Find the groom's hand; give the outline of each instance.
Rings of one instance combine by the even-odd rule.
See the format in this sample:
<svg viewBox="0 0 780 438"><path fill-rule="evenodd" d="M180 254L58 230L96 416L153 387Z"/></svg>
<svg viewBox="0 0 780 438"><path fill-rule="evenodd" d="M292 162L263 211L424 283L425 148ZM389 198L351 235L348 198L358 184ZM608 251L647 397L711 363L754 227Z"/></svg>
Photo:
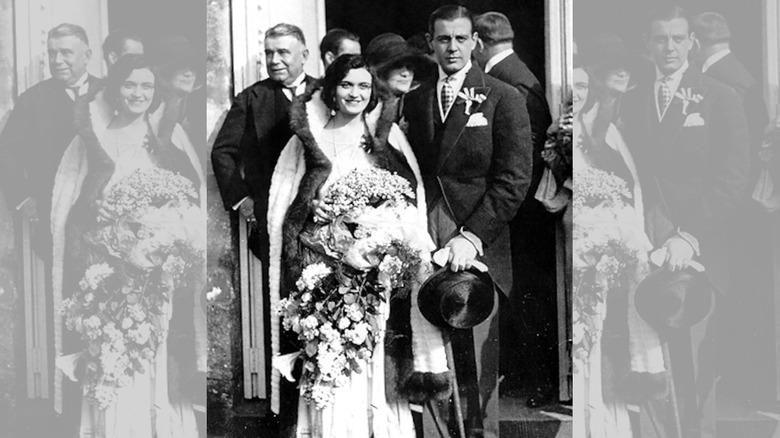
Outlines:
<svg viewBox="0 0 780 438"><path fill-rule="evenodd" d="M474 244L464 237L459 235L452 238L444 247L450 248L449 260L450 264L450 269L454 272L465 270L471 268L478 253Z"/></svg>
<svg viewBox="0 0 780 438"><path fill-rule="evenodd" d="M691 261L694 255L694 250L690 243L681 237L677 236L673 236L667 240L664 246L667 250L666 255L665 262L667 269L673 272L681 270L687 267Z"/></svg>

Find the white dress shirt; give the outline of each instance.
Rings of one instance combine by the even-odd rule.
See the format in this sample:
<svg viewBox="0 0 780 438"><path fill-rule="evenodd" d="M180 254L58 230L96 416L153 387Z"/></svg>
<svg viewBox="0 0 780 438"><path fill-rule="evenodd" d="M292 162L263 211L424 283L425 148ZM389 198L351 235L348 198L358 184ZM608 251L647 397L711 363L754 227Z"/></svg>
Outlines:
<svg viewBox="0 0 780 438"><path fill-rule="evenodd" d="M489 59L485 65L485 73L489 73L492 68L499 63L509 56L515 51L511 48L498 53Z"/></svg>
<svg viewBox="0 0 780 438"><path fill-rule="evenodd" d="M680 69L669 75L664 75L656 66L656 79L654 85L654 99L656 103L656 107L659 120L660 122L663 118L668 108L673 100L683 76L684 72L689 68L689 63L687 59ZM672 97L669 102L666 108L660 108L657 96L658 96L658 92L661 85L661 80L668 76L670 78L669 85Z"/></svg>
<svg viewBox="0 0 780 438"><path fill-rule="evenodd" d="M713 54L705 60L702 66L702 73L706 73L709 68L717 62L732 52L727 48Z"/></svg>
<svg viewBox="0 0 780 438"><path fill-rule="evenodd" d="M438 67L439 73L439 80L437 81L436 94L442 120L446 120L446 117L457 98L457 96L465 80L466 75L472 66L472 62L469 60L463 68L457 72L451 75L447 75L440 66ZM449 83L453 89L455 97L449 108L446 109L442 108L441 95L444 82L449 76L450 78Z"/></svg>
<svg viewBox="0 0 780 438"><path fill-rule="evenodd" d="M87 91L88 86L87 82L88 76L88 72L85 72L74 84L70 86L66 85L66 91L70 98L75 101L77 97L84 95ZM76 94L76 87L78 87L78 94Z"/></svg>
<svg viewBox="0 0 780 438"><path fill-rule="evenodd" d="M286 86L283 88L283 92L288 99L288 100L292 101L294 97L293 94L293 88L295 91L295 96L301 95L305 90L305 85L304 81L306 76L305 73L301 73L290 86Z"/></svg>

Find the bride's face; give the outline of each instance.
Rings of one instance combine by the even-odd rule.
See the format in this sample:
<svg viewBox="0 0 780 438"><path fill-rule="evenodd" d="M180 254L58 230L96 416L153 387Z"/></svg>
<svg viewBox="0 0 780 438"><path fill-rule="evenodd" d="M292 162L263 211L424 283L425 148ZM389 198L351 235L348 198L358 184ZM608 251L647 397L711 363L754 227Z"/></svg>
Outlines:
<svg viewBox="0 0 780 438"><path fill-rule="evenodd" d="M366 108L371 98L372 86L372 77L367 69L362 68L350 70L344 78L336 87L336 100L339 110L344 113L350 115L356 115L362 113Z"/></svg>
<svg viewBox="0 0 780 438"><path fill-rule="evenodd" d="M155 87L155 75L147 68L133 70L128 78L124 81L120 87L120 101L123 112L134 115L139 115L147 111L151 104L154 95Z"/></svg>

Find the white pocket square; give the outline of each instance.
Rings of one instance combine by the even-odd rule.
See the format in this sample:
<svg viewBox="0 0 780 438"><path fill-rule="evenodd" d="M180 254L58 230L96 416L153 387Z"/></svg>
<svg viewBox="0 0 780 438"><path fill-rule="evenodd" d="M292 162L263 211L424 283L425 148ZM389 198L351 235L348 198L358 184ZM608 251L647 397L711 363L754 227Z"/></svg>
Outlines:
<svg viewBox="0 0 780 438"><path fill-rule="evenodd" d="M684 127L690 127L703 126L706 124L705 123L700 114L701 113L693 113L688 115L684 122Z"/></svg>
<svg viewBox="0 0 780 438"><path fill-rule="evenodd" d="M487 126L489 121L484 117L483 113L475 113L470 116L467 122L466 127L470 127Z"/></svg>

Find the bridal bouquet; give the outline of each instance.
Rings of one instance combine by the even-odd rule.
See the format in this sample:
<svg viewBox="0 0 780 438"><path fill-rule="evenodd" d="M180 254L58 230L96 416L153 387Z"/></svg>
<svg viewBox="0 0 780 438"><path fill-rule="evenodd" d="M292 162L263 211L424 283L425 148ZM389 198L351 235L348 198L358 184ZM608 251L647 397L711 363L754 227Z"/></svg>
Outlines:
<svg viewBox="0 0 780 438"><path fill-rule="evenodd" d="M358 213L368 206L376 206L387 201L403 204L407 200L416 198L408 181L402 177L383 169L372 167L364 169L355 169L339 179L330 188L325 201L332 209L333 214L337 216Z"/></svg>
<svg viewBox="0 0 780 438"><path fill-rule="evenodd" d="M573 259L574 276L573 299L573 357L582 363L588 358L593 345L600 338L605 312L607 292L613 293L627 287L631 279L635 277L642 250L641 235L637 235L636 213L629 201L632 196L625 181L611 173L589 167L574 172L577 188L574 192L574 213L578 219L573 231L574 250Z"/></svg>
<svg viewBox="0 0 780 438"><path fill-rule="evenodd" d="M115 220L104 221L98 229L83 236L95 255L71 297L63 302L61 311L65 317L67 328L77 332L88 347L74 358L84 371L85 394L104 408L111 406L116 397L116 389L127 385L135 373L146 373L154 358L156 350L167 329L172 293L187 286L190 276L203 261L204 242L199 221L199 209L193 202L195 191L188 179L167 170L157 168L136 171L117 183L106 198L104 207L116 213ZM68 376L76 380L72 369Z"/></svg>
<svg viewBox="0 0 780 438"><path fill-rule="evenodd" d="M281 316L284 329L294 331L304 347L302 351L286 357L289 363L277 367L291 381L292 361L303 359L303 372L300 382L302 396L321 410L332 403L334 388L342 386L353 373L362 373L362 364L369 362L383 331L389 296L406 296L417 280L422 265L421 250L424 246L415 209L408 204L414 193L406 180L381 169L354 170L334 183L326 200L340 213L331 223L322 226L309 235L302 235L301 240L322 255L324 260L306 265L289 297L280 301L275 311Z"/></svg>

